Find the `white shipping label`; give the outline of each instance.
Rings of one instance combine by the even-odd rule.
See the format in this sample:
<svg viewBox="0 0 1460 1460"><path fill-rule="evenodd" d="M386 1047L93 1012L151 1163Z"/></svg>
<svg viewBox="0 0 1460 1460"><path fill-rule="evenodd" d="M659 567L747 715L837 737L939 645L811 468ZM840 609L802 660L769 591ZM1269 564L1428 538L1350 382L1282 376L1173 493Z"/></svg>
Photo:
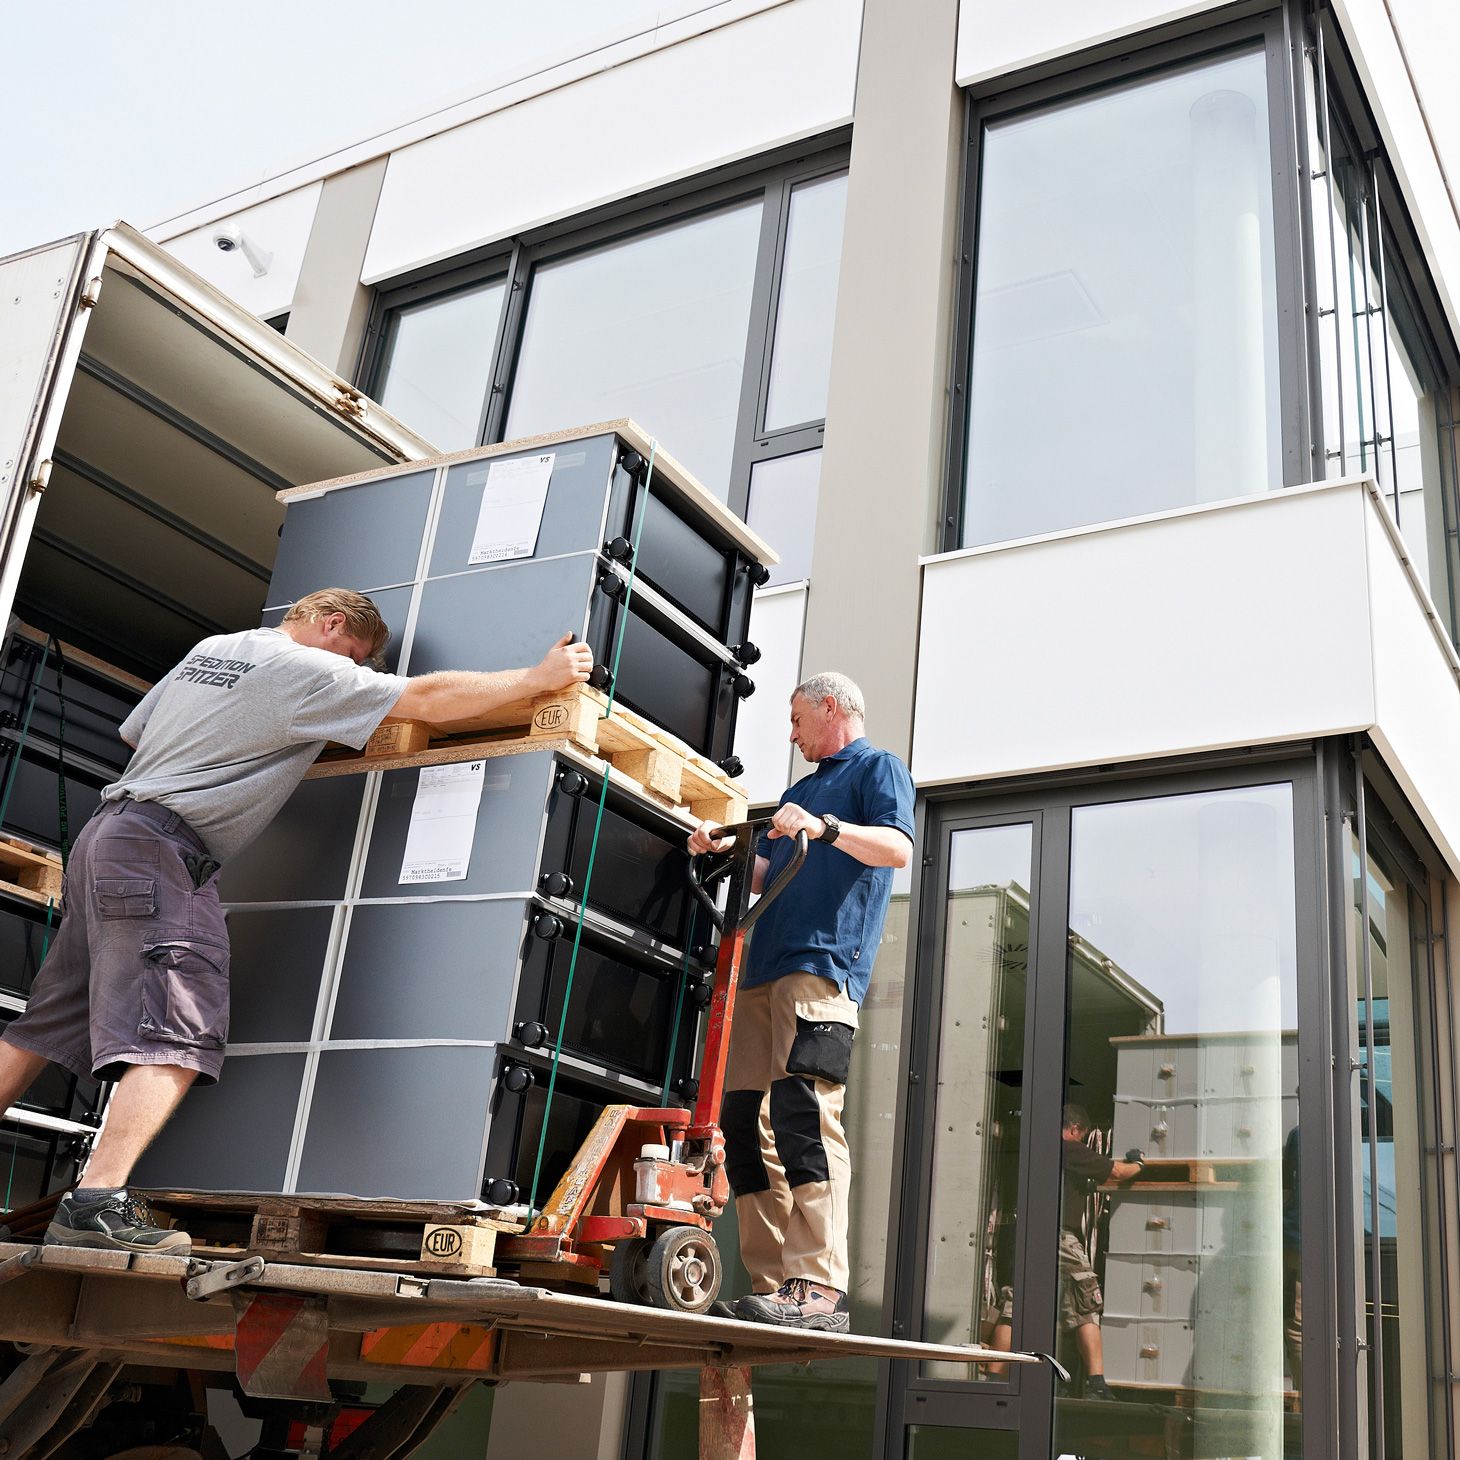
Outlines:
<svg viewBox="0 0 1460 1460"><path fill-rule="evenodd" d="M399 881L400 885L463 880L467 877L484 780L485 760L422 768L420 772L407 837Z"/></svg>
<svg viewBox="0 0 1460 1460"><path fill-rule="evenodd" d="M541 455L493 461L489 466L468 562L474 564L532 556L535 551L555 458L554 452Z"/></svg>

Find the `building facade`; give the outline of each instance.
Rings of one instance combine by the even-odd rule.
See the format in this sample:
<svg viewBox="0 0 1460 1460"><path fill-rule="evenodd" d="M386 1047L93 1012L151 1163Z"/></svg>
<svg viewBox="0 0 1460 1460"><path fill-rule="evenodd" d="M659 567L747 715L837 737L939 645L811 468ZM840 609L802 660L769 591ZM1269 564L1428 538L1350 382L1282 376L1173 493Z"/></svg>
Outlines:
<svg viewBox="0 0 1460 1460"><path fill-rule="evenodd" d="M1046 1371L844 1364L757 1377L758 1442L763 1456L1436 1456L1456 1453L1460 1326L1454 981L1460 877L1460 209L1444 158L1460 151L1424 80L1460 39L1460 17L1412 0L1252 3L724 0L667 7L659 27L152 231L168 249L445 450L631 415L783 554L753 616L759 692L742 713L740 751L756 799L771 802L796 771L785 737L785 697L804 671L842 668L867 690L870 736L907 756L919 791L919 843L879 953L847 1096L856 1169L854 1325L901 1336L1056 1350L1075 1377L1056 1387ZM696 1377L668 1375L541 1391L512 1387L464 1412L441 1453L506 1455L556 1414L560 1454L662 1460L693 1453ZM1153 1163L1136 1184L1077 1191L1061 1180L1062 1127L1073 1104L1099 1151L1143 1150ZM270 260L261 275L213 241L231 223Z"/></svg>

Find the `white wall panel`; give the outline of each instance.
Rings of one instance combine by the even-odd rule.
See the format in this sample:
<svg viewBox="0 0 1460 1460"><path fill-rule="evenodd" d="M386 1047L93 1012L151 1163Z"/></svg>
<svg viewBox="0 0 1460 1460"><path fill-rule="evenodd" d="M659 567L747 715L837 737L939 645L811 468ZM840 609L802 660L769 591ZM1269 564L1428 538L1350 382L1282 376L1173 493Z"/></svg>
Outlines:
<svg viewBox="0 0 1460 1460"><path fill-rule="evenodd" d="M1279 493L933 559L926 563L912 769L920 785L1269 742L1367 727L1374 719L1365 580L1364 489L1354 482Z"/></svg>
<svg viewBox="0 0 1460 1460"><path fill-rule="evenodd" d="M1222 0L1191 0L1183 5L1166 0L1041 0L1036 4L1012 4L1007 0L964 0L960 8L956 69L959 85L972 85L1011 71L1216 7Z"/></svg>
<svg viewBox="0 0 1460 1460"><path fill-rule="evenodd" d="M1433 609L1404 570L1381 506L1370 499L1366 522L1377 720L1373 735L1385 760L1450 865L1460 871L1460 723L1460 689L1456 677L1456 657L1442 643L1427 616Z"/></svg>
<svg viewBox="0 0 1460 1460"><path fill-rule="evenodd" d="M296 288L323 185L318 181L167 240L160 246L236 302L262 318L288 311ZM263 253L273 255L266 273L256 279L241 250L221 252L212 237L225 222L235 224Z"/></svg>
<svg viewBox="0 0 1460 1460"><path fill-rule="evenodd" d="M762 591L757 594L750 622L750 637L762 650L762 658L750 671L757 688L754 695L742 703L737 720L735 750L745 764L744 780L752 803L775 803L790 781L792 750L789 740L789 696L801 679L802 646L808 588L802 583Z"/></svg>
<svg viewBox="0 0 1460 1460"><path fill-rule="evenodd" d="M391 156L363 272L367 284L624 196L844 124L852 117L862 0L791 0L787 3L531 98L398 151Z"/></svg>

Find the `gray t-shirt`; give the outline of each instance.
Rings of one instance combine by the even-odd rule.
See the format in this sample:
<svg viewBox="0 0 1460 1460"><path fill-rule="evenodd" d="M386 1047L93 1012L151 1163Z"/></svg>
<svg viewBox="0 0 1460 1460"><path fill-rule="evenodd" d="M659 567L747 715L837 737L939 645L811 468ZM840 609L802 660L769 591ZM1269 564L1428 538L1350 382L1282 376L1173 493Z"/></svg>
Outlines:
<svg viewBox="0 0 1460 1460"><path fill-rule="evenodd" d="M201 837L212 856L225 863L262 831L294 790L326 742L336 740L359 750L399 698L408 679L358 666L347 656L297 644L280 630L264 628L205 638L148 693L120 728L121 737L138 747L122 778L105 788L103 798L155 801L178 813Z"/></svg>

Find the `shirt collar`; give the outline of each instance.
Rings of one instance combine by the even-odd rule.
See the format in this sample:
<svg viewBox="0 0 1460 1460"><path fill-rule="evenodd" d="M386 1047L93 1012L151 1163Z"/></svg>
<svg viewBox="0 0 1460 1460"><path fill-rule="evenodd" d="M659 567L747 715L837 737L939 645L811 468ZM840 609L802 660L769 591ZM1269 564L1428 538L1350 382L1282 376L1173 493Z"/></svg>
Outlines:
<svg viewBox="0 0 1460 1460"><path fill-rule="evenodd" d="M823 757L818 764L818 769L833 762L849 760L869 749L869 743L866 737L862 735L838 751Z"/></svg>

